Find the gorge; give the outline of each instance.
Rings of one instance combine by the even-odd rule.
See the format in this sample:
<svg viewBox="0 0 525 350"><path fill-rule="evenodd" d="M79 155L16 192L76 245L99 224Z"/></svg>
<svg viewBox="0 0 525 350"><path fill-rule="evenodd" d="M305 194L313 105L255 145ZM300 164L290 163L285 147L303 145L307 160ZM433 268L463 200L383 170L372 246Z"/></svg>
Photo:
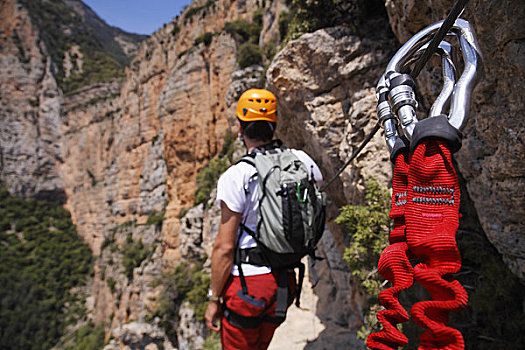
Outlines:
<svg viewBox="0 0 525 350"><path fill-rule="evenodd" d="M79 235L92 251L94 263L93 273L80 293L85 296L85 322L103 326L106 350L131 348L202 349L209 335L202 322L202 301L212 243L218 227L218 209L214 201L214 182L219 171L243 154L242 145L236 140L235 102L248 87L267 86L279 99L278 135L288 146L305 150L319 164L325 178L331 178L377 122L375 85L395 50L423 27L445 17L454 2L450 0L428 1L376 1L196 0L178 16L147 38L126 33L106 25L80 0L47 1L5 0L0 5L0 180L13 197L58 201L68 210ZM490 255L504 262L512 277L503 282L502 303L523 323L523 295L516 306L508 304L525 281L525 156L522 88L525 88L525 5L520 0L489 1L472 0L462 16L473 25L484 57L484 75L473 96L471 117L463 134L463 147L455 156L463 187L462 218L458 241L486 241ZM350 240L344 227L334 222L342 205L364 203L365 182L372 177L384 187L391 187L392 168L383 138L379 133L327 191L330 202L327 227L319 253L325 258L317 265L321 280L313 291L315 297L308 317L318 325L315 336L297 341L297 349L361 349L364 343L355 336L364 323L368 297L342 258ZM465 334L472 348L503 349L517 336L510 328L494 330L494 334L475 333L467 324ZM440 90L439 70L429 64L417 81L423 114ZM44 13L57 15L55 23L46 23ZM56 348L67 348L68 340L64 337ZM488 283L489 277L478 276L479 283ZM181 279L192 280L185 285L178 284ZM198 190L203 189L203 196L196 200ZM291 344L272 345L278 349Z"/></svg>

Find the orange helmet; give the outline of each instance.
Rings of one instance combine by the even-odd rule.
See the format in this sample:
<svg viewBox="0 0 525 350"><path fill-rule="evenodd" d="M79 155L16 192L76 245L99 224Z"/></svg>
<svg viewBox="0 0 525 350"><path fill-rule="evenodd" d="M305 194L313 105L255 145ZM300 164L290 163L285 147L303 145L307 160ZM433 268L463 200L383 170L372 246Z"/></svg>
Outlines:
<svg viewBox="0 0 525 350"><path fill-rule="evenodd" d="M241 120L247 122L263 120L264 121L268 121L276 123L278 119L277 116L277 103L275 95L270 91L263 89L249 89L242 94L238 101L236 113L237 117Z"/></svg>

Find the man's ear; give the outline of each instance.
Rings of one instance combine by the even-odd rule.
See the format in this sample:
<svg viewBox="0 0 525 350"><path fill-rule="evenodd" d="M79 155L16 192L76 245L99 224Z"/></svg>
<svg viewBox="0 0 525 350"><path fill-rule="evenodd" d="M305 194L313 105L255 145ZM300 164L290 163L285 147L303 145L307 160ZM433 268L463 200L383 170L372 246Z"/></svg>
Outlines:
<svg viewBox="0 0 525 350"><path fill-rule="evenodd" d="M239 120L237 120L238 125L239 133L243 134L244 132L242 129L241 124Z"/></svg>

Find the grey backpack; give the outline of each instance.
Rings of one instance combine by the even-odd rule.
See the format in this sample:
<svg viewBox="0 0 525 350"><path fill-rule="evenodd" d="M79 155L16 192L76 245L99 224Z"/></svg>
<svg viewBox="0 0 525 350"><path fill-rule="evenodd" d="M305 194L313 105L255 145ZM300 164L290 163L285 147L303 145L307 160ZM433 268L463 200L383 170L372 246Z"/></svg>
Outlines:
<svg viewBox="0 0 525 350"><path fill-rule="evenodd" d="M245 162L257 168L258 192L258 219L255 232L241 223L241 229L251 235L258 242L255 248L240 249L237 241L235 252L235 263L238 267L242 289L238 295L252 303L259 302L249 295L241 264L246 263L254 265L270 266L278 275L277 285L275 318L259 317L250 320L227 309L225 314L229 321L241 327L254 327L263 321L275 323L280 323L285 319L287 307L292 300L288 292L288 274L290 269L299 268L299 279L295 293L296 305L299 306L299 297L306 267L300 261L306 254L315 258L315 249L324 231L325 222L326 194L320 191L313 177L313 171L305 166L292 151L284 146L280 140L274 140L270 144L258 147L256 151L244 156L239 162Z"/></svg>
<svg viewBox="0 0 525 350"><path fill-rule="evenodd" d="M317 244L324 232L326 200L326 194L320 191L313 177L312 169L308 169L291 150L283 146L281 140L275 140L269 145L259 150L263 152L253 152L243 157L240 162L247 162L257 169L259 207L257 224L255 232L242 225L242 229L254 237L260 247L258 252L249 252L244 260L250 264L270 266L275 269L298 266L302 257L309 254L313 255Z"/></svg>

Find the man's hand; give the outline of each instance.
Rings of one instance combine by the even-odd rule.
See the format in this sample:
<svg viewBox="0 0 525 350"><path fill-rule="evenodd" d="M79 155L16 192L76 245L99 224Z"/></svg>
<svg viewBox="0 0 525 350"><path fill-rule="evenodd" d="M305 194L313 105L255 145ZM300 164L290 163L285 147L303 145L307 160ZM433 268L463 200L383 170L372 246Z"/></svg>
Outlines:
<svg viewBox="0 0 525 350"><path fill-rule="evenodd" d="M209 300L207 309L205 313L205 318L207 327L211 329L212 331L219 332L220 328L219 326L215 324L215 321L219 320L222 315L222 311L221 307L217 301L210 301Z"/></svg>

